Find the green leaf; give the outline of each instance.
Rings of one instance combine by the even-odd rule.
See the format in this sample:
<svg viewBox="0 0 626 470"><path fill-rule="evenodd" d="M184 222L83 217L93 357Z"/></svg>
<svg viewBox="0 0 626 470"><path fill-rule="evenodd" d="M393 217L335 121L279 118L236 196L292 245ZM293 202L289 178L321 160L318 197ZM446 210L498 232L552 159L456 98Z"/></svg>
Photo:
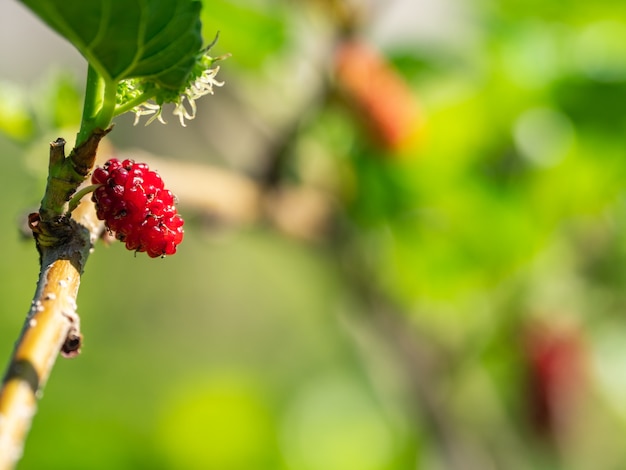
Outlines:
<svg viewBox="0 0 626 470"><path fill-rule="evenodd" d="M20 0L51 27L73 44L102 77L108 82L115 82L129 78L149 78L163 88L178 89L183 85L195 63L195 59L202 46L200 13L201 2L194 0Z"/></svg>

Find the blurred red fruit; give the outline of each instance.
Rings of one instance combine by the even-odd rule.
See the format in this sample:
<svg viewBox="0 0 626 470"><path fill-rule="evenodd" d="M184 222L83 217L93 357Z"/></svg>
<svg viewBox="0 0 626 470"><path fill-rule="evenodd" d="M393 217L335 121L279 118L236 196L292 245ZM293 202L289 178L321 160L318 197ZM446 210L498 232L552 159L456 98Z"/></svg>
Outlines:
<svg viewBox="0 0 626 470"><path fill-rule="evenodd" d="M336 51L335 62L335 69L338 86L348 102L364 125L376 144L385 150L396 151L404 150L412 144L420 131L420 117L418 107L411 90L405 81L380 53L362 42L354 40L341 44Z"/></svg>
<svg viewBox="0 0 626 470"><path fill-rule="evenodd" d="M525 353L528 369L529 401L532 423L538 431L550 435L563 431L567 426L575 410L585 383L584 351L582 339L577 331L561 330L544 326L531 329L525 337Z"/></svg>

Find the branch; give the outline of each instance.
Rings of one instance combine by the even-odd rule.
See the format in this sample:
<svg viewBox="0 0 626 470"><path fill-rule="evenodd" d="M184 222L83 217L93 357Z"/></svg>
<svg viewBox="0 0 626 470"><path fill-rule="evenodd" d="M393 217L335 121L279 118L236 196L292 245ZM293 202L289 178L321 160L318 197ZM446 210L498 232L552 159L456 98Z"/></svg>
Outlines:
<svg viewBox="0 0 626 470"><path fill-rule="evenodd" d="M72 218L62 218L55 229L62 235L63 242L51 245L38 243L41 259L41 270L32 304L3 381L0 393L0 470L12 469L22 455L25 438L36 410L37 400L43 389L59 352L66 357L73 357L78 354L81 343L79 320L76 310L76 301L81 275L92 245L102 232L103 224L96 219L93 203L87 197L72 214ZM42 234L39 214L30 214L29 224L36 238Z"/></svg>

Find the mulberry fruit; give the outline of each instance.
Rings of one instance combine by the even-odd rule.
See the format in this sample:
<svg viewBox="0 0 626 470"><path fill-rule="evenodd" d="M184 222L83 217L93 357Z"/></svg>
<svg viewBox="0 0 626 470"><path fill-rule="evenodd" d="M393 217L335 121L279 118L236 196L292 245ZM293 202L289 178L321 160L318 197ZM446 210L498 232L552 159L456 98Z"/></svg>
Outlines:
<svg viewBox="0 0 626 470"><path fill-rule="evenodd" d="M165 189L161 177L144 163L137 163L130 159L121 161L113 157L101 167L97 167L92 174L92 183L98 185L93 194L92 199L95 203L98 218L104 221L108 230L115 233L116 238L124 243L127 249L138 252L146 252L151 258L174 254L183 237L183 220L177 212L175 205L175 198L171 191Z"/></svg>

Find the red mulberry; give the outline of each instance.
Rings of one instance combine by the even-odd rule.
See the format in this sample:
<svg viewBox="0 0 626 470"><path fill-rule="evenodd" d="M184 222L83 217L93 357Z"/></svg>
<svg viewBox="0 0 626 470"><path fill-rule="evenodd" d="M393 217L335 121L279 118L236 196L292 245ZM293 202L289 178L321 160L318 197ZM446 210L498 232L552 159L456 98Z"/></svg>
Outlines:
<svg viewBox="0 0 626 470"><path fill-rule="evenodd" d="M107 161L103 167L97 167L92 174L92 183L101 185L94 192L92 198L96 205L97 217L105 222L108 229L115 233L116 238L124 243L127 249L139 252L145 252L151 257L156 257L174 254L183 237L183 220L178 214L174 204L175 198L171 191L165 189L161 177L144 163L137 163L129 159L122 161L114 158Z"/></svg>

